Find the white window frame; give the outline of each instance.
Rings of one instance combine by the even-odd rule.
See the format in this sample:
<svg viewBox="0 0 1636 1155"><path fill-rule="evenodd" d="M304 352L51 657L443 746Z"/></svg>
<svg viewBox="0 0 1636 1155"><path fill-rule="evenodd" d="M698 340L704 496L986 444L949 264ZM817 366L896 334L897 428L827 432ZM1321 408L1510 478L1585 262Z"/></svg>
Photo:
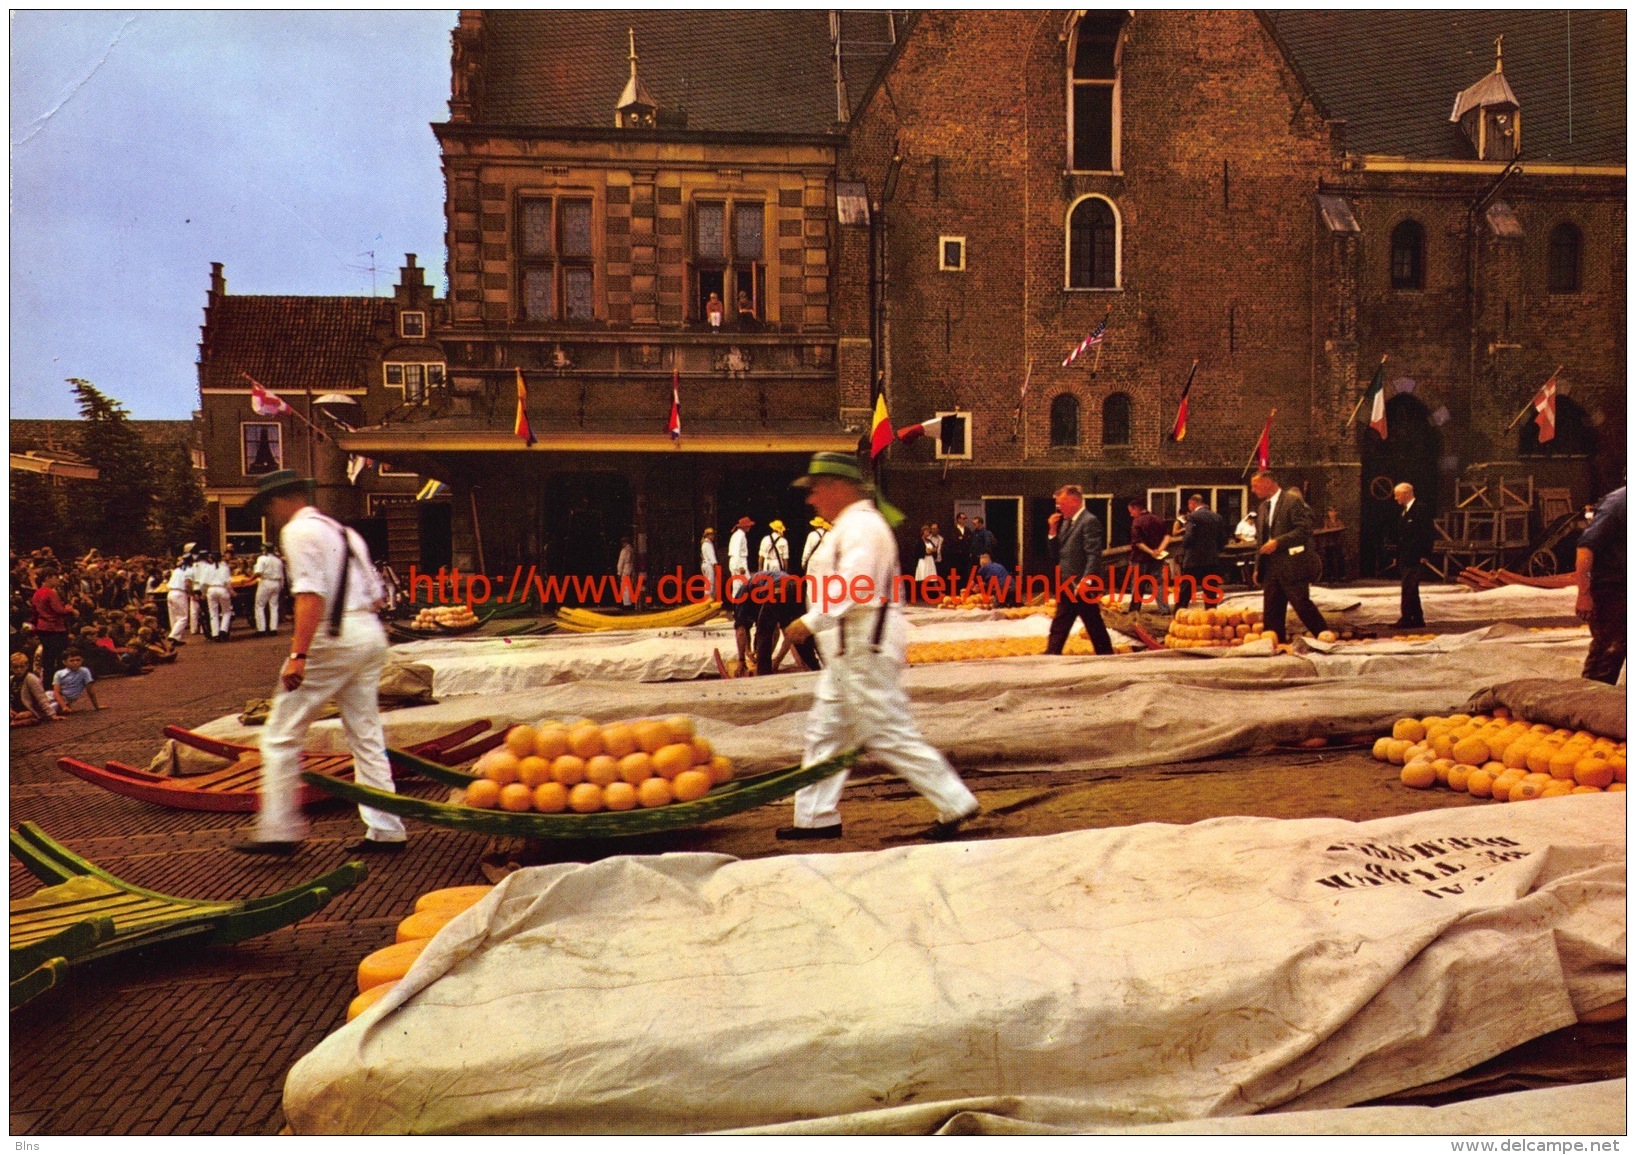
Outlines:
<svg viewBox="0 0 1636 1155"><path fill-rule="evenodd" d="M1122 175L1122 95L1123 53L1130 16L1126 17L1115 46L1113 80L1077 80L1074 73L1078 50L1078 40L1084 14L1075 23L1067 47L1065 78L1066 114L1066 148L1069 155L1069 172ZM1080 168L1075 150L1075 134L1074 111L1076 88L1080 86L1108 86L1112 88L1110 162L1113 168L1107 170Z"/></svg>
<svg viewBox="0 0 1636 1155"><path fill-rule="evenodd" d="M1122 214L1116 201L1105 195L1097 193L1088 193L1075 198L1069 205L1064 219L1063 240L1063 286L1066 291L1076 293L1122 292L1122 264L1123 230ZM1115 229L1114 260L1114 284L1110 286L1072 286L1072 219L1075 211L1080 204L1088 200L1100 200L1106 203L1112 211Z"/></svg>
<svg viewBox="0 0 1636 1155"><path fill-rule="evenodd" d="M967 238L963 235L940 235L938 241L938 261L939 271L958 272L965 272L967 267ZM959 247L959 264L949 264L946 260L946 245L950 243L957 243Z"/></svg>
<svg viewBox="0 0 1636 1155"><path fill-rule="evenodd" d="M1155 494L1174 494L1176 502L1176 515L1178 519L1186 515L1186 496L1196 492L1206 494L1211 510L1220 513L1220 494L1229 491L1239 493L1240 518L1251 509L1249 502L1249 489L1246 485L1204 483L1171 487L1149 488L1147 492L1148 504L1151 510ZM1236 521L1230 529L1236 528Z"/></svg>
<svg viewBox="0 0 1636 1155"><path fill-rule="evenodd" d="M435 388L446 388L448 381L446 362L440 361L385 361L383 365L383 386L388 389L395 389L404 394L404 404L425 404L433 387L430 378L432 369L436 369L442 382ZM403 370L408 366L415 366L420 369L422 378L421 395L417 398L411 398L408 394L407 386L402 379L404 375ZM393 368L399 370L400 379L396 384L390 380Z"/></svg>
<svg viewBox="0 0 1636 1155"><path fill-rule="evenodd" d="M413 339L423 339L426 335L426 316L425 311L403 311L399 316L399 330L402 337ZM419 332L410 332L409 319L415 317L418 321Z"/></svg>
<svg viewBox="0 0 1636 1155"><path fill-rule="evenodd" d="M241 477L264 477L265 473L250 474L248 470L247 438L246 434L249 427L270 427L278 430L275 449L276 465L275 469L284 469L285 449L283 436L284 428L280 421L240 421L239 445L241 461Z"/></svg>
<svg viewBox="0 0 1636 1155"><path fill-rule="evenodd" d="M940 417L958 417L964 420L964 431L963 452L945 454L942 449L942 439L940 434L934 441L934 459L943 460L972 460L972 415L970 411L952 410L954 411L939 411L933 416Z"/></svg>

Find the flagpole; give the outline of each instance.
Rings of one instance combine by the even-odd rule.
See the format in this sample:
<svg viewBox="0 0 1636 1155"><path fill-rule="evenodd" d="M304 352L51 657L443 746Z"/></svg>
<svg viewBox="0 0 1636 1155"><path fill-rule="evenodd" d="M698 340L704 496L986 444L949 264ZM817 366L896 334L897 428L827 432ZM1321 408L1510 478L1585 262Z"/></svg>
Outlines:
<svg viewBox="0 0 1636 1155"><path fill-rule="evenodd" d="M1361 409L1362 403L1370 395L1368 389L1359 398L1346 424L1349 429L1354 424L1358 413ZM1382 354L1380 366L1385 366L1388 354ZM1381 386L1384 387L1384 381Z"/></svg>
<svg viewBox="0 0 1636 1155"><path fill-rule="evenodd" d="M1251 469L1256 464L1256 452L1260 447L1262 439L1269 435L1271 423L1277 412L1276 406L1270 412L1263 433L1254 446L1252 452L1241 477L1249 474Z"/></svg>
<svg viewBox="0 0 1636 1155"><path fill-rule="evenodd" d="M1532 396L1517 416L1507 427L1507 432L1519 424L1535 404ZM1555 379L1565 366L1559 365L1548 378L1546 384ZM1541 389L1545 388L1542 384Z"/></svg>
<svg viewBox="0 0 1636 1155"><path fill-rule="evenodd" d="M1028 387L1031 377L1033 362L1031 357L1025 373L1025 379L1019 394L1019 400L1014 419L1013 441L1017 439L1019 432L1023 432L1023 409L1025 404ZM1024 445L1024 456L1026 456L1026 439Z"/></svg>

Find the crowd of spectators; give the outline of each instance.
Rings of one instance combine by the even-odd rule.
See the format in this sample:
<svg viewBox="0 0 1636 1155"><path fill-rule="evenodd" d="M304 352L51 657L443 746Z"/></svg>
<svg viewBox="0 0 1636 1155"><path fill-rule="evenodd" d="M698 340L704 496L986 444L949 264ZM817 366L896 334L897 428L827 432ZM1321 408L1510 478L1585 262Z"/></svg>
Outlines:
<svg viewBox="0 0 1636 1155"><path fill-rule="evenodd" d="M163 589L169 570L166 558L101 556L95 551L77 560L60 560L47 548L22 555L10 553L10 709L12 726L58 721L77 711L102 709L90 685L105 678L146 674L156 666L176 661L179 643L170 641Z"/></svg>

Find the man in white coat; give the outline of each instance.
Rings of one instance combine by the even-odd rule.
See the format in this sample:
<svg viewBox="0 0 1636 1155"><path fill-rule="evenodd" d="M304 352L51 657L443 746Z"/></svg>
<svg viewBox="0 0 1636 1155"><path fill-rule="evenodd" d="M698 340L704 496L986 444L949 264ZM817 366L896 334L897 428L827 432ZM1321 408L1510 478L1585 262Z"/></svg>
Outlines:
<svg viewBox="0 0 1636 1155"><path fill-rule="evenodd" d="M934 805L937 821L922 834L938 840L956 837L962 824L977 815L981 806L941 753L924 740L913 721L901 679L906 663L907 625L899 604L892 600L900 570L896 540L853 455L822 452L813 456L807 474L794 484L809 490L808 503L833 526L811 557L808 571L814 605L784 631L793 644L816 637L823 663L807 725L803 765L814 765L857 747L872 752ZM838 806L848 775L843 771L796 792L793 826L776 831L782 840L827 839L843 836Z"/></svg>
<svg viewBox="0 0 1636 1155"><path fill-rule="evenodd" d="M170 623L169 638L177 644L185 644L183 639L188 630L192 602L191 567L184 556L179 557L167 580L167 607Z"/></svg>
<svg viewBox="0 0 1636 1155"><path fill-rule="evenodd" d="M636 570L634 552L629 536L621 538L620 550L617 556L615 569L621 604L625 609L634 608L634 581Z"/></svg>
<svg viewBox="0 0 1636 1155"><path fill-rule="evenodd" d="M728 554L728 575L724 595L733 610L739 676L747 676L752 669L750 657L752 651L751 634L759 607L750 601L747 587L749 558L748 531L755 525L748 516L740 516L729 539Z"/></svg>
<svg viewBox="0 0 1636 1155"><path fill-rule="evenodd" d="M224 642L229 639L232 614L231 571L227 563L214 554L207 554L205 565L201 568L199 579L203 586L209 618L211 640Z"/></svg>
<svg viewBox="0 0 1636 1155"><path fill-rule="evenodd" d="M262 551L255 564L253 574L257 580L254 608L256 631L258 635L277 634L279 625L280 602L285 578L285 567L270 544L264 543Z"/></svg>
<svg viewBox="0 0 1636 1155"><path fill-rule="evenodd" d="M715 584L719 565L715 542L715 530L708 526L703 532L700 545L700 571L705 580L707 588L712 591L714 597Z"/></svg>
<svg viewBox="0 0 1636 1155"><path fill-rule="evenodd" d="M251 504L278 525L294 601L292 651L280 670L279 688L261 737L261 804L252 836L232 844L241 853L285 856L297 853L310 829L298 803L299 758L308 728L328 701L335 700L353 757L355 781L390 793L395 790L379 714L378 685L388 646L376 609L381 593L364 539L308 504L316 483L286 469L265 475ZM365 805L359 809L368 833L344 848L350 853L402 851L407 835L400 817Z"/></svg>

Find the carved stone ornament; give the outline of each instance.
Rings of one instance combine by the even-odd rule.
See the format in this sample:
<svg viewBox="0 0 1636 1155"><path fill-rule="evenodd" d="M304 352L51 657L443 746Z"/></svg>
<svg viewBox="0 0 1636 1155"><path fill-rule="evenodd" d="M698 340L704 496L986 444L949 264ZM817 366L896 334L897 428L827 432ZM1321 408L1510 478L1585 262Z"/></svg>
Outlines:
<svg viewBox="0 0 1636 1155"><path fill-rule="evenodd" d="M644 367L652 367L658 365L661 357L661 349L657 346L645 344L636 347L631 354L636 365Z"/></svg>
<svg viewBox="0 0 1636 1155"><path fill-rule="evenodd" d="M574 367L574 362L560 344L555 345L550 356L550 367L560 374Z"/></svg>
<svg viewBox="0 0 1636 1155"><path fill-rule="evenodd" d="M718 371L724 371L730 377L742 377L751 367L750 359L743 349L737 346L732 346L723 354L716 358L715 367Z"/></svg>

